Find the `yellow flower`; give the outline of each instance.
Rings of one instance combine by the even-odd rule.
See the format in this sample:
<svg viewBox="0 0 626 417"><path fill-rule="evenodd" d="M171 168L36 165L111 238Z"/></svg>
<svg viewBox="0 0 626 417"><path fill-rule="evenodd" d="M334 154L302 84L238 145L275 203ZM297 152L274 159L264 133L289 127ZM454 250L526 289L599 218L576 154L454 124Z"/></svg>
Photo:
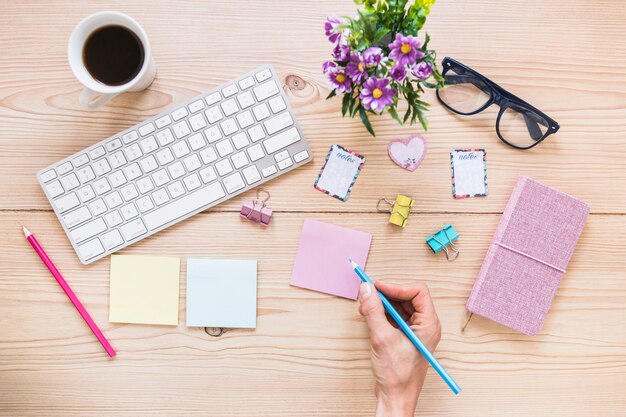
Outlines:
<svg viewBox="0 0 626 417"><path fill-rule="evenodd" d="M434 5L436 0L417 0L417 4L420 8L429 9Z"/></svg>

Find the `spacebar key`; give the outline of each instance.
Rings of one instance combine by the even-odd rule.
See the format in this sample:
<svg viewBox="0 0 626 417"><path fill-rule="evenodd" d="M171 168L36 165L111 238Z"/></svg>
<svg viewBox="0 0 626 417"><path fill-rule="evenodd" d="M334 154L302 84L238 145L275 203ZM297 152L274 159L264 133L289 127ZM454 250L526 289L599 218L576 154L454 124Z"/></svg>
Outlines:
<svg viewBox="0 0 626 417"><path fill-rule="evenodd" d="M184 216L217 200L225 196L225 192L219 182L214 182L213 184L191 193L179 199L145 215L144 219L149 229L153 230L166 224L174 220Z"/></svg>

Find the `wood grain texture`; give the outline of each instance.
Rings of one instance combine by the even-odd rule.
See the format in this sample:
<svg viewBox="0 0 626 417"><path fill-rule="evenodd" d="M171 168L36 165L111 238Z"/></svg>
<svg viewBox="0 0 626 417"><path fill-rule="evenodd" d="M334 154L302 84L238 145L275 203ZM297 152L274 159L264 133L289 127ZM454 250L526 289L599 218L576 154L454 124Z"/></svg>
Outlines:
<svg viewBox="0 0 626 417"><path fill-rule="evenodd" d="M371 416L374 402L367 333L354 303L287 285L303 220L308 217L368 231L375 235L367 268L373 277L401 282L421 279L429 284L445 333L436 354L465 391L455 399L434 372L430 373L416 414L427 416L622 416L626 407L626 159L626 45L626 10L620 1L440 1L433 10L426 27L439 54L462 60L546 112L561 124L560 132L532 151L515 151L500 143L494 132L496 108L468 119L451 115L432 98L427 158L414 174L393 166L386 155L386 140L420 131L416 127L401 127L385 116L373 122L379 138L371 139L358 121L340 119L338 99L324 101L328 91L319 68L331 51L320 27L326 14L355 15L355 7L350 1L106 2L24 1L0 3L0 185L0 233L4 240L0 254L0 415L118 416L179 415L244 416ZM185 328L185 265L181 270L181 309L178 327L108 324L108 259L86 267L80 264L36 182L35 171L184 100L267 62L276 67L317 161L268 184L275 217L265 230L242 220L236 215L244 196L188 220L122 251L126 253L259 259L258 329L232 330L219 337L210 337L201 329ZM459 330L466 317L464 305L517 175L527 175L589 202L593 211L540 335L530 338L476 316L464 334ZM66 61L66 43L73 26L88 13L108 9L126 12L136 18L149 34L158 71L156 82L146 92L122 95L100 110L88 111L78 107L79 86ZM365 155L368 160L348 202L344 204L312 189L312 184L331 143L338 143ZM489 197L456 201L451 197L449 150L483 146L488 152ZM120 354L110 360L21 235L20 224L29 225ZM374 212L377 199L400 192L417 197L416 211L404 231L387 224L386 215ZM423 239L448 222L460 231L462 255L453 265L429 253Z"/></svg>

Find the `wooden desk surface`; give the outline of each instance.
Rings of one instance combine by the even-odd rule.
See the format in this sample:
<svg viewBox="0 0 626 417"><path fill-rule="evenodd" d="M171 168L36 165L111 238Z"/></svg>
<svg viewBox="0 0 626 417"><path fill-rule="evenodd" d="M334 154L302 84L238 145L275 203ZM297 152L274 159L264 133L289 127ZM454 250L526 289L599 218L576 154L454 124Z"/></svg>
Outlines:
<svg viewBox="0 0 626 417"><path fill-rule="evenodd" d="M505 147L494 134L496 107L470 118L454 117L432 98L427 158L412 175L392 165L386 154L386 139L417 133L418 128L400 127L387 116L374 122L379 138L371 139L358 121L340 119L340 100L324 101L328 91L319 68L332 49L323 36L322 23L326 14L355 15L355 6L350 1L227 1L222 3L169 1L39 2L25 0L0 4L0 230L4 241L0 255L0 415L89 415L334 416L371 416L375 404L366 329L354 303L287 285L303 219L309 217L373 232L374 237L367 268L373 277L403 282L422 280L429 284L443 325L443 338L436 354L465 390L456 399L431 369L418 409L418 416L623 416L626 408L626 138L626 9L620 1L438 1L426 26L440 57L451 56L477 69L546 112L562 125L560 132L533 150L522 152ZM86 267L80 264L35 180L35 171L179 102L265 63L274 64L314 151L315 162L268 184L275 218L266 230L240 220L237 213L244 196L199 215L122 251L127 254L256 258L259 262L258 329L232 330L217 338L185 325L186 285L182 266L180 319L178 327L108 324L109 263L106 259ZM525 174L589 202L592 212L541 334L530 338L476 316L465 333L461 333L467 298L516 177ZM110 8L135 16L149 34L158 70L157 81L145 92L120 96L102 110L88 111L77 106L80 86L67 65L66 43L73 26L87 14ZM364 154L368 160L347 204L313 190L312 184L331 143L338 143ZM488 150L489 197L456 201L450 195L449 150L481 146ZM19 227L24 223L33 230L120 354L111 361L23 238ZM394 229L375 208L378 198L400 192L417 197L416 209L406 230ZM454 264L428 252L423 238L449 221L460 231L462 254Z"/></svg>

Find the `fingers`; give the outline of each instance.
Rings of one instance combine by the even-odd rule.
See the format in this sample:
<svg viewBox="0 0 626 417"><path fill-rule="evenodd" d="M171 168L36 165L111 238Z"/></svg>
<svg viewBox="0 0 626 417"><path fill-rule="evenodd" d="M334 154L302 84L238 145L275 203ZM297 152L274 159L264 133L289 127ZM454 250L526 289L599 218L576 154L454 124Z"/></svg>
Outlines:
<svg viewBox="0 0 626 417"><path fill-rule="evenodd" d="M379 346L383 344L394 335L395 330L388 321L385 315L385 311L380 298L374 287L368 284L362 282L359 293L359 313L365 318L370 334L371 343L375 346Z"/></svg>
<svg viewBox="0 0 626 417"><path fill-rule="evenodd" d="M419 313L434 314L435 310L428 287L423 283L418 283L406 285L400 285L392 284L381 281L376 281L376 288L390 298L400 301L410 302L411 306Z"/></svg>

